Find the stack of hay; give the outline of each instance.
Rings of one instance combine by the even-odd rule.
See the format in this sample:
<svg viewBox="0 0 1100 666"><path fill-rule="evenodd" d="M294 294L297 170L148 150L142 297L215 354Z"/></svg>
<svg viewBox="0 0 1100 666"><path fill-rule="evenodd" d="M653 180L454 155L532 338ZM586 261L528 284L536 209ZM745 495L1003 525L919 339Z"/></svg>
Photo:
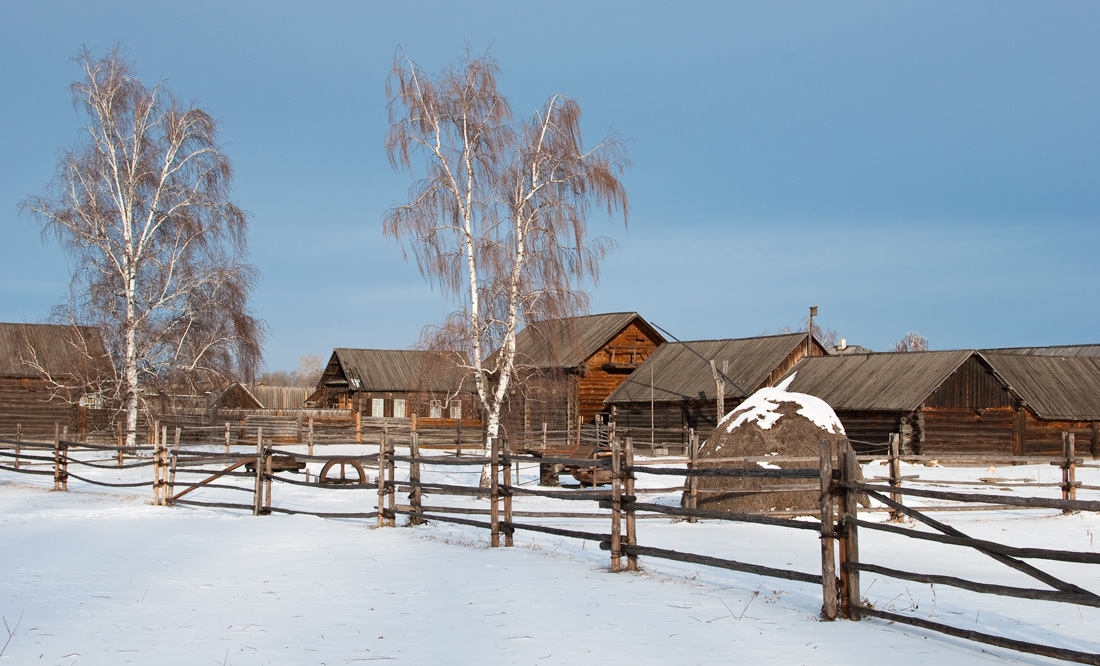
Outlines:
<svg viewBox="0 0 1100 666"><path fill-rule="evenodd" d="M723 418L700 448L697 466L701 468L817 468L819 455L819 440L827 439L834 452L845 434L842 424L830 406L816 397L769 387L756 392ZM796 479L717 477L698 478L697 508L744 513L766 511L805 510L809 513L818 511L820 491L816 482ZM706 462L715 459L744 457L797 457L811 459L801 462ZM804 490L774 490L779 487L794 484L814 486ZM688 505L686 492L683 504Z"/></svg>

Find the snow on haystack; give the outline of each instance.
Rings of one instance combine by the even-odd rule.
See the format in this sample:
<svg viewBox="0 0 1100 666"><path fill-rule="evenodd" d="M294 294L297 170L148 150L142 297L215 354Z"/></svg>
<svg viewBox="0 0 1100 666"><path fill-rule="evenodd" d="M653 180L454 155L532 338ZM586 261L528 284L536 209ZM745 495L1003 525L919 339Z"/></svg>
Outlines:
<svg viewBox="0 0 1100 666"><path fill-rule="evenodd" d="M732 467L749 468L817 468L821 439L827 440L834 451L845 435L843 426L830 405L816 397L787 391L789 380L778 386L760 389L724 417L701 446L698 457L700 468ZM720 477L699 479L696 505L701 509L741 512L780 510L816 511L819 505L819 489L784 490L782 486L807 485L808 481ZM748 462L706 462L710 460L743 457L780 459ZM800 461L780 460L796 456Z"/></svg>

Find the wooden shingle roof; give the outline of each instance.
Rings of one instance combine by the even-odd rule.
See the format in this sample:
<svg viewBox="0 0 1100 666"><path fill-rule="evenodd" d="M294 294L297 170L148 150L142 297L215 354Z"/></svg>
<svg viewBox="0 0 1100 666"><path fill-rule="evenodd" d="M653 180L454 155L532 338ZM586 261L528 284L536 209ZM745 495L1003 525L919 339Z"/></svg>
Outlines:
<svg viewBox="0 0 1100 666"><path fill-rule="evenodd" d="M648 402L651 398L656 402L716 399L716 386L708 361L714 359L717 371L722 371L722 361L728 361L727 377L741 387L742 391L727 384L724 395L730 398L744 398L767 380L772 372L800 345L806 345L806 333L736 339L712 340L667 343L659 347L605 400L606 404L637 402Z"/></svg>
<svg viewBox="0 0 1100 666"><path fill-rule="evenodd" d="M982 352L983 356L994 370L1016 395L1040 418L1054 420L1100 420L1100 358L1093 356L1061 356Z"/></svg>
<svg viewBox="0 0 1100 666"><path fill-rule="evenodd" d="M91 377L95 375L94 370L104 374L110 371L109 358L99 330L93 327L76 327L64 325L0 323L0 376L11 377L41 377L41 371L29 363L32 359L54 378Z"/></svg>
<svg viewBox="0 0 1100 666"><path fill-rule="evenodd" d="M590 315L532 322L516 335L516 366L545 369L560 368L576 368L582 365L612 339L634 322L661 345L665 339L636 312L622 312Z"/></svg>
<svg viewBox="0 0 1100 666"><path fill-rule="evenodd" d="M1074 357L1086 356L1091 357L1100 357L1100 344L1079 344L1077 345L1070 345L1039 347L997 348L980 350L984 353L1020 355Z"/></svg>
<svg viewBox="0 0 1100 666"><path fill-rule="evenodd" d="M902 411L909 412L918 408L953 372L976 352L969 350L957 350L811 357L802 359L788 375L795 374L787 390L813 395L824 400L836 410Z"/></svg>
<svg viewBox="0 0 1100 666"><path fill-rule="evenodd" d="M461 385L465 372L461 366L466 365L466 358L458 352L442 352L415 350L384 350L335 348L333 356L343 371L348 387L353 390L395 392L426 391L448 392L456 390ZM332 385L333 379L327 369L320 382L325 385Z"/></svg>

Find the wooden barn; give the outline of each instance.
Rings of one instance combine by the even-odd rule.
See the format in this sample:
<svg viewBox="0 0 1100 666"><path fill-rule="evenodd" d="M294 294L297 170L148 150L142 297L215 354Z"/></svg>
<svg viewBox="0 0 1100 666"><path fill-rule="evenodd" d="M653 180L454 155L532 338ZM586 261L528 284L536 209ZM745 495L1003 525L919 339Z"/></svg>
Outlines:
<svg viewBox="0 0 1100 666"><path fill-rule="evenodd" d="M636 369L665 342L665 338L636 312L620 312L532 322L518 334L516 359L517 375L502 420L506 431L514 433L541 429L544 422L550 430L573 430L581 423L590 424L599 419L606 421L607 409L603 401Z"/></svg>
<svg viewBox="0 0 1100 666"><path fill-rule="evenodd" d="M333 352L315 391L306 402L307 407L354 409L366 417L410 418L415 414L420 418L473 421L480 421L477 397L465 381L465 359L456 352L445 353L415 350L381 350L338 348Z"/></svg>
<svg viewBox="0 0 1100 666"><path fill-rule="evenodd" d="M815 337L811 341L804 332L751 338L674 342L662 345L605 400L618 430L627 434L634 430L681 430L694 429L705 433L717 425L719 380L723 393L723 413L731 411L749 395L761 387L770 386L810 352L815 356L824 355L825 349Z"/></svg>
<svg viewBox="0 0 1100 666"><path fill-rule="evenodd" d="M1095 423L1100 417L1100 367L1094 358L1067 359L1015 354L996 354L967 350L946 351L849 355L805 359L794 368L789 390L815 395L832 405L857 449L869 452L884 452L892 432L900 434L903 452L920 454L985 453L1000 455L1042 455L1061 452L1060 431L1069 429L1086 436L1081 452L1089 451L1095 440Z"/></svg>
<svg viewBox="0 0 1100 666"><path fill-rule="evenodd" d="M108 427L108 416L103 397L92 388L95 382L111 375L110 362L101 336L97 328L38 324L20 324L2 323L0 327L0 436L13 437L18 431L26 438L53 438L55 424L68 428L71 434L78 435Z"/></svg>

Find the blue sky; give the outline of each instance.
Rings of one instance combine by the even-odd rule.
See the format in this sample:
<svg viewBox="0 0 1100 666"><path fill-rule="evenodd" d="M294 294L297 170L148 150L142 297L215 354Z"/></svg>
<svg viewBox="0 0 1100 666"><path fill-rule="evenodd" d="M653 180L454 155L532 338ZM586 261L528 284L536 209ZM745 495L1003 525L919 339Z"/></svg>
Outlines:
<svg viewBox="0 0 1100 666"><path fill-rule="evenodd" d="M402 348L449 309L381 230L381 215L405 197L411 180L391 171L382 148L386 119L384 84L398 44L432 73L465 52L490 50L502 66L501 84L517 112L538 107L550 94L563 93L582 103L586 140L597 141L611 128L631 139L630 225L595 214L590 229L619 241L591 298L594 312L635 310L683 340L751 336L796 324L817 304L821 322L852 342L880 351L912 329L926 335L934 349L1100 342L1098 249L1100 242L1100 4L1089 2L690 2L522 3L56 2L6 3L0 33L2 103L0 107L0 321L41 321L67 291L68 267L63 252L18 211L18 201L43 189L54 173L58 149L74 143L81 123L67 91L80 69L69 60L84 45L101 52L119 39L147 83L163 79L179 97L194 100L221 120L223 148L234 161L236 201L251 213L250 258L263 274L252 303L269 328L266 358L269 369L292 369L302 354L328 355L333 347Z"/></svg>

